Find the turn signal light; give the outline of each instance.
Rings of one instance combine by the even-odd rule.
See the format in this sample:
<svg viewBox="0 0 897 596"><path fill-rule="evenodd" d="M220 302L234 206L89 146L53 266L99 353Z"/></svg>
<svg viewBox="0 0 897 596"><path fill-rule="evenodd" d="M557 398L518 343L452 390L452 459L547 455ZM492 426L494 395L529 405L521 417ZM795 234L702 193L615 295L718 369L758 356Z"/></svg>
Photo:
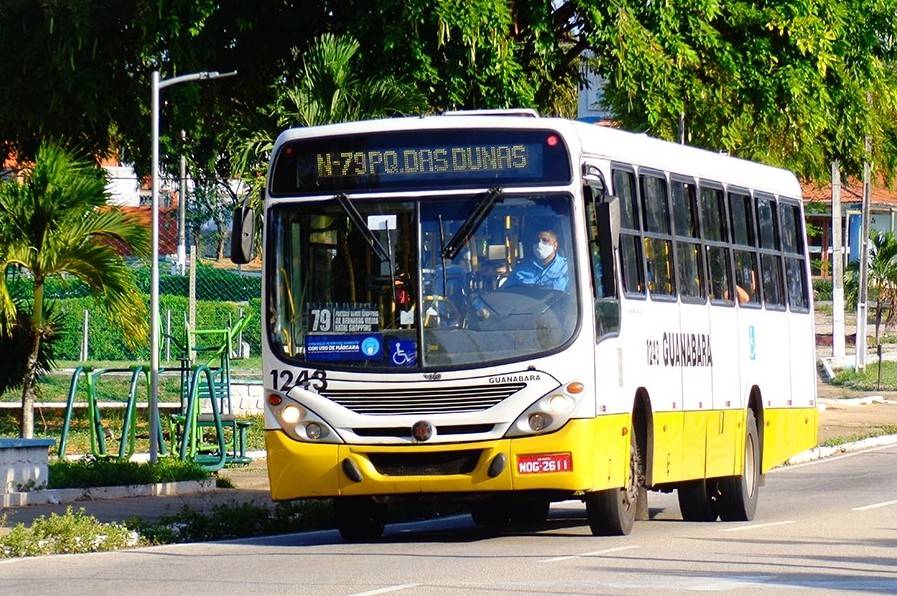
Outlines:
<svg viewBox="0 0 897 596"><path fill-rule="evenodd" d="M583 383L579 382L570 382L566 387L566 391L571 394L577 394L581 393L584 389Z"/></svg>

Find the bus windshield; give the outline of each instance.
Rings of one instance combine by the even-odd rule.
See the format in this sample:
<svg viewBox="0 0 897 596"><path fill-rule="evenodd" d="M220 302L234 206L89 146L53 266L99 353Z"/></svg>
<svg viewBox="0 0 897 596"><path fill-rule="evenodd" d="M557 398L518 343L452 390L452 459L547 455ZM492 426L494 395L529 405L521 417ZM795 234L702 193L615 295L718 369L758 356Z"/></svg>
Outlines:
<svg viewBox="0 0 897 596"><path fill-rule="evenodd" d="M352 205L362 218L352 217L337 199L276 205L269 210L268 328L272 350L285 360L317 366L376 369L440 368L511 361L555 351L571 340L577 327L578 311L571 219L571 196L561 193L478 195L403 200L352 200ZM445 250L476 208L484 211L458 251ZM377 255L385 248L387 259Z"/></svg>

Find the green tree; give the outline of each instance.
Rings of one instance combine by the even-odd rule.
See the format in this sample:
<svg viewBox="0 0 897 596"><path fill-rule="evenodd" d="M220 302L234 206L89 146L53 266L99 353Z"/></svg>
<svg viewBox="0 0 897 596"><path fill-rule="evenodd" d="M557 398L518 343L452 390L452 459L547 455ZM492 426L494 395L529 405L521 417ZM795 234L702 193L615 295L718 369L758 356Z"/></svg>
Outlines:
<svg viewBox="0 0 897 596"><path fill-rule="evenodd" d="M897 0L779 0L761 3L743 0L722 3L715 0L656 2L616 0L609 2L579 1L576 18L594 54L593 65L606 81L605 99L627 129L645 131L669 140L677 139L680 114L684 116L690 144L790 168L806 178L826 178L831 160L838 159L848 174L859 175L866 154L862 143L866 134L873 138L873 158L884 172L894 172L897 137L897 81L895 67L897 31Z"/></svg>
<svg viewBox="0 0 897 596"><path fill-rule="evenodd" d="M53 144L44 144L38 149L35 163L22 172L23 181L9 180L0 183L0 309L8 330L14 323L18 310L7 285L7 276L14 267L27 271L33 279L33 295L31 299L31 338L22 383L21 437L33 437L33 408L41 343L50 337L52 326L47 324L49 310L44 297L44 286L49 277L69 273L84 282L125 331L125 336L135 343L147 338L147 306L136 290L132 271L123 258L119 248L128 247L136 255L146 255L149 249L147 229L120 211L106 207L105 176L102 170Z"/></svg>

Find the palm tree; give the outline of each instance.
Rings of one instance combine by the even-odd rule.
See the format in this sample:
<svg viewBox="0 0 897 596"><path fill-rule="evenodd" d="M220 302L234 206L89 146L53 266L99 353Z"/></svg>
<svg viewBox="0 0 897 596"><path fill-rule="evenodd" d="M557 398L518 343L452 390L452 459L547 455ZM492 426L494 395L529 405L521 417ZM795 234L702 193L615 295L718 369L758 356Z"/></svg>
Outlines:
<svg viewBox="0 0 897 596"><path fill-rule="evenodd" d="M118 210L106 208L106 179L103 171L54 144L44 144L38 150L34 164L24 170L22 182L11 180L0 183L0 312L7 330L13 327L19 313L6 282L10 269L15 266L30 273L33 280L33 296L31 301L30 338L22 385L22 408L20 433L23 438L33 437L33 408L42 341L50 338L53 325L47 323L48 307L44 295L44 284L50 276L69 273L87 284L98 301L124 329L126 337L135 344L147 339L147 306L137 291L133 274L119 250L122 245L127 246L136 256L149 254L148 230Z"/></svg>
<svg viewBox="0 0 897 596"><path fill-rule="evenodd" d="M870 237L870 246L867 272L869 300L874 301L876 306L875 327L875 340L877 346L880 336L880 327L883 315L887 309L886 323L890 322L895 316L895 299L897 299L897 236L892 232L887 232ZM859 262L849 264L845 283L845 294L848 304L855 306L859 296Z"/></svg>
<svg viewBox="0 0 897 596"><path fill-rule="evenodd" d="M324 34L315 40L303 57L299 76L293 84L279 84L272 87L273 102L266 108L256 124L250 125L232 144L236 168L251 178L260 178L265 167L277 133L285 128L296 126L304 127L407 114L419 113L427 108L426 97L412 84L387 76L374 79L364 77L360 69L359 58L360 43L352 37Z"/></svg>

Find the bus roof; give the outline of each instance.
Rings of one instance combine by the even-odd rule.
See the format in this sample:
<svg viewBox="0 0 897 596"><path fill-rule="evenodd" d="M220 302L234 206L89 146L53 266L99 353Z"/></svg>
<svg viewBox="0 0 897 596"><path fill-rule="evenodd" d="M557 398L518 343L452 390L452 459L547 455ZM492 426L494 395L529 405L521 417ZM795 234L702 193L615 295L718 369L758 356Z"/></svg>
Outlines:
<svg viewBox="0 0 897 596"><path fill-rule="evenodd" d="M792 172L723 154L665 141L648 136L566 119L525 116L460 114L456 112L449 115L379 119L283 130L276 140L272 159L281 143L298 139L391 131L433 130L447 128L552 129L563 135L574 154L579 151L587 155L618 162L672 172L702 180L709 180L795 198L801 197L800 184Z"/></svg>

